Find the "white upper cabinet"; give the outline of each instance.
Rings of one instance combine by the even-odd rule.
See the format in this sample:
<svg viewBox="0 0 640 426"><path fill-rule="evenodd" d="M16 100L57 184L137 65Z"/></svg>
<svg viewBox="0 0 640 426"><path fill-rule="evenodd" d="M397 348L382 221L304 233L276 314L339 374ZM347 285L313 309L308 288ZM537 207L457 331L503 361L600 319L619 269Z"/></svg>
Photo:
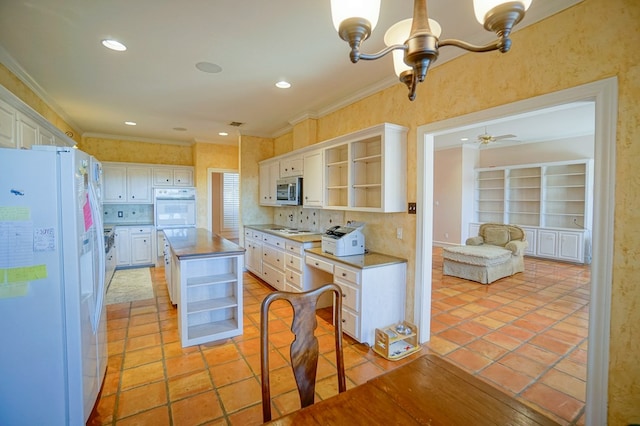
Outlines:
<svg viewBox="0 0 640 426"><path fill-rule="evenodd" d="M148 204L153 202L151 187L151 167L147 166L128 166L120 164L111 164L103 163L104 189L104 203L129 203Z"/></svg>
<svg viewBox="0 0 640 426"><path fill-rule="evenodd" d="M111 165L103 164L104 193L103 202L108 203L123 203L127 201L126 190L127 192L126 173L126 167L124 166Z"/></svg>
<svg viewBox="0 0 640 426"><path fill-rule="evenodd" d="M323 150L317 150L311 152L305 153L303 157L304 168L303 179L303 205L306 207L323 207Z"/></svg>
<svg viewBox="0 0 640 426"><path fill-rule="evenodd" d="M270 206L277 205L276 189L276 183L280 176L280 168L279 161L268 161L260 164L259 167L259 184L260 204Z"/></svg>
<svg viewBox="0 0 640 426"><path fill-rule="evenodd" d="M151 178L151 169L148 167L127 167L127 195L129 203L152 203Z"/></svg>
<svg viewBox="0 0 640 426"><path fill-rule="evenodd" d="M38 124L32 119L18 112L17 117L17 148L30 149L33 145L37 145L39 141L38 138Z"/></svg>
<svg viewBox="0 0 640 426"><path fill-rule="evenodd" d="M8 90L0 85L0 147L7 148L30 149L35 145L75 146L75 142L69 138L52 124Z"/></svg>
<svg viewBox="0 0 640 426"><path fill-rule="evenodd" d="M192 187L194 182L193 175L193 169L190 167L184 167L180 168L176 167L153 167L153 186L161 186Z"/></svg>
<svg viewBox="0 0 640 426"><path fill-rule="evenodd" d="M300 154L295 156L289 157L281 159L279 163L279 171L280 177L290 177L303 176L303 158Z"/></svg>
<svg viewBox="0 0 640 426"><path fill-rule="evenodd" d="M0 100L0 147L12 148L16 148L16 110L8 104Z"/></svg>

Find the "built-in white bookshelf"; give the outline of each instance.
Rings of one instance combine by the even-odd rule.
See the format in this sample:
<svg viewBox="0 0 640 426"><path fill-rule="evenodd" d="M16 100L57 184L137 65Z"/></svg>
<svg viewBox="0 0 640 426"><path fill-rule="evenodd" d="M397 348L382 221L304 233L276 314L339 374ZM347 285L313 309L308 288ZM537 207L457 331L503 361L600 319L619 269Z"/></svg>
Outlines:
<svg viewBox="0 0 640 426"><path fill-rule="evenodd" d="M593 160L580 160L485 168L477 169L475 181L475 222L470 224L471 236L477 235L477 227L480 223L493 222L520 225L525 229L529 243L528 254L582 263L590 261L590 233L593 205Z"/></svg>

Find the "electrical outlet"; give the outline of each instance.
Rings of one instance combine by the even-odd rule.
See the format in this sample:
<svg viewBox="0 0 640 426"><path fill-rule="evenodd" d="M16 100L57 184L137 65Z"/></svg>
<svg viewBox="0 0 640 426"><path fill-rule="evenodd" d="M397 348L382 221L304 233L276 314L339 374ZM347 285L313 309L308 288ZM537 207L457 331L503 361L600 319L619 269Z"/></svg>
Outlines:
<svg viewBox="0 0 640 426"><path fill-rule="evenodd" d="M397 239L402 239L403 237L403 228L399 227L396 230L396 235Z"/></svg>
<svg viewBox="0 0 640 426"><path fill-rule="evenodd" d="M408 203L408 213L411 214L416 214L417 212L417 204L415 203L410 203L412 202Z"/></svg>

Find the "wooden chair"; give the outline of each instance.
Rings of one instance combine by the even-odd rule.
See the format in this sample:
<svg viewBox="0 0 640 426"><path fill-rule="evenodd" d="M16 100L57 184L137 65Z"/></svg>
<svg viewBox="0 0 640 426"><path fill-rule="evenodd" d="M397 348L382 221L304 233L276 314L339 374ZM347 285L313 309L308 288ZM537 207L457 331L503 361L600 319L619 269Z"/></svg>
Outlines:
<svg viewBox="0 0 640 426"><path fill-rule="evenodd" d="M318 298L326 292L332 292L334 296L334 311L336 359L339 392L344 392L346 388L342 343L342 295L341 288L335 283L331 283L310 291L299 293L277 291L268 295L263 301L261 307L261 366L263 418L264 422L271 420L271 403L269 381L268 313L271 303L277 300L287 300L293 308L293 317L291 329L295 336L290 348L291 363L295 378L302 408L314 404L315 386L319 352L319 343L313 332L317 328L316 309Z"/></svg>

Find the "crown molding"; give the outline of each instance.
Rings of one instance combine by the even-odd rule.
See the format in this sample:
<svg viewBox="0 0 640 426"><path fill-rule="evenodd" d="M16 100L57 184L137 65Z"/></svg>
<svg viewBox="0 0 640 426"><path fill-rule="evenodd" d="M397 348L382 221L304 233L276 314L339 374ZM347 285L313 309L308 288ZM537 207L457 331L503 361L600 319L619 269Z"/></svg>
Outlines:
<svg viewBox="0 0 640 426"><path fill-rule="evenodd" d="M112 140L122 140L126 141L147 143L166 144L173 145L192 146L194 142L189 142L173 140L167 140L150 138L138 137L134 137L122 135L107 134L101 133L86 132L81 135L83 139L91 137L92 138L96 138Z"/></svg>
<svg viewBox="0 0 640 426"><path fill-rule="evenodd" d="M82 129L77 125L45 90L24 70L4 48L0 43L0 62L24 84L31 90L50 108L66 122L70 126L79 133L83 133Z"/></svg>

